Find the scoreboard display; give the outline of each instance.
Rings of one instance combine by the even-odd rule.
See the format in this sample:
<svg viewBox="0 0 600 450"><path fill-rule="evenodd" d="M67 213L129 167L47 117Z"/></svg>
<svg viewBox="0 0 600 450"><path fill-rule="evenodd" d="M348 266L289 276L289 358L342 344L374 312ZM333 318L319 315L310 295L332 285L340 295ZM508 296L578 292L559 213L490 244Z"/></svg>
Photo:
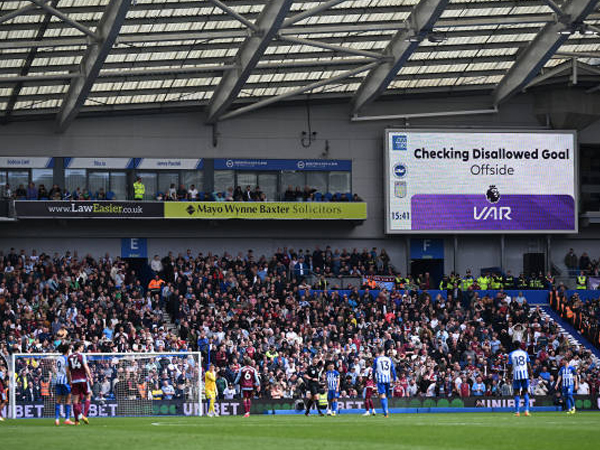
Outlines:
<svg viewBox="0 0 600 450"><path fill-rule="evenodd" d="M412 130L386 130L385 143L385 175L386 233L537 233L577 233L577 143L575 131L536 132Z"/></svg>

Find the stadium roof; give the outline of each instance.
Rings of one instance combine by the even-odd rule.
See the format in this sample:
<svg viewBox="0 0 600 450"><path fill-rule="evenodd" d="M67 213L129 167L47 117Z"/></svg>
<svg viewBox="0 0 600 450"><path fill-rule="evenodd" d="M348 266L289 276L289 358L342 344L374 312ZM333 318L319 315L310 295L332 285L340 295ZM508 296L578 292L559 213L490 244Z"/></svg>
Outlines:
<svg viewBox="0 0 600 450"><path fill-rule="evenodd" d="M354 114L384 93L450 92L468 90L490 91L495 106L525 87L541 72L575 59L592 71L600 62L600 14L597 0L439 0L336 0L320 1L262 0L3 0L0 4L0 121L20 116L54 114L59 128L64 130L78 113L206 105L208 122L226 119L285 98L305 94L351 98Z"/></svg>

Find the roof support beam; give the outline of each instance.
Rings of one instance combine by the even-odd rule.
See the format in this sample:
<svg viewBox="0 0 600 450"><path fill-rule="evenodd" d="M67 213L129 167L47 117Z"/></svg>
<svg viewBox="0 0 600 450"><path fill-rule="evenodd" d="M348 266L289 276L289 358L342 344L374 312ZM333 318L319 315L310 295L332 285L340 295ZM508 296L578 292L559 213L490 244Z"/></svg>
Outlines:
<svg viewBox="0 0 600 450"><path fill-rule="evenodd" d="M384 50L384 55L391 57L391 60L373 69L364 79L353 98L352 103L352 111L355 115L359 110L382 94L421 42L429 33L449 2L449 0L422 0L415 7L406 21L410 28L398 31Z"/></svg>
<svg viewBox="0 0 600 450"><path fill-rule="evenodd" d="M93 39L98 39L98 36L88 28L76 21L70 18L65 14L56 9L51 6L46 4L46 1L42 0L28 0L31 2L70 25Z"/></svg>
<svg viewBox="0 0 600 450"><path fill-rule="evenodd" d="M373 62L366 65L353 69L347 71L334 77L317 81L308 85L300 87L266 99L235 110L223 115L220 120L227 120L272 104L284 99L291 97L340 81L366 71L370 70L380 64L380 62Z"/></svg>
<svg viewBox="0 0 600 450"><path fill-rule="evenodd" d="M10 20L20 15L22 15L30 11L34 10L38 8L38 5L31 4L33 5L28 5L0 16L0 23L2 23ZM44 2L47 2L51 0L49 0L44 0Z"/></svg>
<svg viewBox="0 0 600 450"><path fill-rule="evenodd" d="M203 78L215 76L221 76L222 72L239 69L234 65L218 65L214 65L162 68L155 69L151 68L116 70L103 70L98 76L97 80L113 80L117 81L125 78L129 81L140 79L165 79L178 78L183 76L191 78ZM313 67L319 68L360 66L370 63L371 60L364 58L348 58L343 59L324 61L295 61L271 63L265 62L257 64L255 70L263 73L276 70L280 73L294 73L308 70ZM31 86L52 85L62 84L67 81L78 77L78 74L64 73L56 74L20 76L0 76L0 87L9 86L18 82Z"/></svg>
<svg viewBox="0 0 600 450"><path fill-rule="evenodd" d="M297 14L285 20L282 26L282 28L288 27L304 19L318 14L321 12L331 8L347 0L330 0L322 3L314 7Z"/></svg>
<svg viewBox="0 0 600 450"><path fill-rule="evenodd" d="M544 0L544 1L556 14L560 15L564 14L563 13L561 9L558 5L558 4L553 1L555 0Z"/></svg>
<svg viewBox="0 0 600 450"><path fill-rule="evenodd" d="M239 71L230 71L222 78L213 95L209 104L207 122L212 123L216 122L223 113L235 100L273 38L281 26L294 0L271 0L266 5L256 21L257 31L247 38L241 46L236 56L236 63L239 67Z"/></svg>
<svg viewBox="0 0 600 450"><path fill-rule="evenodd" d="M218 8L237 20L253 31L258 31L256 25L234 10L219 0L208 0Z"/></svg>
<svg viewBox="0 0 600 450"><path fill-rule="evenodd" d="M205 40L235 38L242 39L248 37L248 30L242 29L228 29L224 30L191 31L168 33L142 33L120 34L119 43L128 44L154 42L175 42L183 40ZM392 21L368 23L331 24L321 24L301 26L295 26L278 31L280 36L290 36L314 34L349 33L356 33L372 31L395 31L408 28L405 22ZM441 18L436 23L436 29L473 27L497 25L542 24L554 21L556 17L551 14L529 14L518 16L490 16L455 18ZM0 41L0 49L11 49L37 47L56 48L83 45L87 44L87 38L76 36L49 38L39 41L24 39L4 39ZM591 20L600 20L600 13L594 12L587 17ZM448 32L449 37L454 32Z"/></svg>
<svg viewBox="0 0 600 450"><path fill-rule="evenodd" d="M563 15L561 20L546 24L524 51L520 54L516 61L497 86L493 94L493 104L497 105L511 97L530 82L547 62L568 39L571 32L581 25L583 21L596 7L598 0L572 0L563 7Z"/></svg>
<svg viewBox="0 0 600 450"><path fill-rule="evenodd" d="M568 61L558 65L550 69L545 71L534 78L523 88L529 88L539 84L549 79L559 75L564 72L569 71L571 67L572 61Z"/></svg>
<svg viewBox="0 0 600 450"><path fill-rule="evenodd" d="M57 131L64 131L74 119L83 105L118 35L120 29L124 21L132 0L112 0L106 9L97 27L97 32L100 40L89 46L81 62L79 77L72 81L64 99L57 117Z"/></svg>
<svg viewBox="0 0 600 450"><path fill-rule="evenodd" d="M17 81L13 88L7 103L2 120L3 124L9 121L20 95L23 85L23 81ZM38 47L31 47L29 50L24 62L19 71L19 76L25 77L29 74L38 51ZM35 38L36 42L42 40L46 32L51 20L51 14L46 13L38 27ZM55 6L58 4L59 0L52 0L52 5Z"/></svg>
<svg viewBox="0 0 600 450"><path fill-rule="evenodd" d="M351 54L358 56L361 56L378 60L385 57L380 53L336 45L315 40L285 36L280 36L278 40L294 44L310 46L330 50L335 52Z"/></svg>

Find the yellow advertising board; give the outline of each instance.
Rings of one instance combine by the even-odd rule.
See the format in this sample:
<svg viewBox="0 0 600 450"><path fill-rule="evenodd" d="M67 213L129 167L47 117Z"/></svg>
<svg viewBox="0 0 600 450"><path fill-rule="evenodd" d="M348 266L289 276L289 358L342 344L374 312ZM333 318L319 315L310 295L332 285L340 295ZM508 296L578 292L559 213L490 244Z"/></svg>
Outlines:
<svg viewBox="0 0 600 450"><path fill-rule="evenodd" d="M288 220L365 220L367 216L367 204L359 202L252 202L165 202L164 207L165 218L194 219L207 219L211 220L230 219Z"/></svg>

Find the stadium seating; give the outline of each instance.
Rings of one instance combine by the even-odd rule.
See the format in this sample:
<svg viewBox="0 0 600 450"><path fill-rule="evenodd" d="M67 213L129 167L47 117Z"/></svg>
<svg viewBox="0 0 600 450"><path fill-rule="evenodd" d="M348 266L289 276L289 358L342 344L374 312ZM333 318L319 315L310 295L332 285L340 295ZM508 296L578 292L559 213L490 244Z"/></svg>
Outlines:
<svg viewBox="0 0 600 450"><path fill-rule="evenodd" d="M587 338L588 341L597 348L600 349L600 296L588 299L582 298L577 291L571 293L572 295L558 291L555 291L550 294L550 305L559 315L576 329L580 333Z"/></svg>
<svg viewBox="0 0 600 450"><path fill-rule="evenodd" d="M302 373L315 354L334 361L342 376L342 397L361 396L375 346L385 347L398 366L400 382L394 391L394 396L471 396L471 385L481 375L487 396L510 395L510 384L505 383L505 355L515 339L521 340L534 358L534 392L552 394L559 353L575 358L594 390L599 386L598 369L585 349L572 348L551 321L543 320L538 309L531 309L523 297L511 298L504 292L480 297L478 293L432 297L427 291L379 290L377 294L355 287L341 294L335 290L311 291L307 278L295 276L294 266L301 253L282 248L271 256L191 254L163 257L158 277L165 282L160 289L147 289L152 272L134 274L120 258L66 255L27 254L13 250L0 257L0 347L2 352L54 352L56 335L63 328L72 339L84 339L89 352L132 352L198 350L218 367L220 396L231 383L243 357L249 356L255 360L261 376L261 396L270 396L272 391L286 398L297 398L303 391ZM339 275L350 264L368 271L368 266L382 269L387 263L381 252L333 250L328 248L302 254L312 270L336 270ZM22 382L20 395L28 395ZM110 389L100 395L111 396Z"/></svg>

